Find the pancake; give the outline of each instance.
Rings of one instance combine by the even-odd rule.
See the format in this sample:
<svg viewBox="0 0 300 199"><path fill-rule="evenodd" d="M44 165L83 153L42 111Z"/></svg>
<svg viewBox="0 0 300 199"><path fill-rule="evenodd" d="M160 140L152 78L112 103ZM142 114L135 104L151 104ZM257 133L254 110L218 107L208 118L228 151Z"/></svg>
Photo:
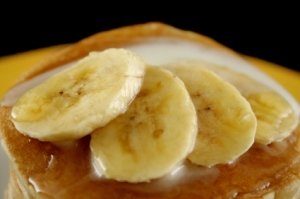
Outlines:
<svg viewBox="0 0 300 199"><path fill-rule="evenodd" d="M300 132L300 126L295 130L292 135L280 142L267 145L254 144L251 149L231 164L214 166L210 168L196 166L186 163L184 168L179 174L167 176L160 179L154 180L149 183L139 183L135 184L99 178L94 172L90 158L90 151L89 146L90 136L86 136L78 141L63 144L59 146L49 142L44 142L25 136L17 131L10 119L11 107L8 102L0 107L0 133L3 145L9 156L12 166L7 198L20 198L22 194L24 198L92 198L128 198L143 198L147 199L154 198L176 198L180 199L207 198L260 198L264 197L275 198L292 198L289 196L297 194L300 169L300 142L299 138ZM76 60L86 55L91 51L98 51L112 47L122 47L142 42L153 37L164 37L181 39L200 44L212 49L217 49L233 57L240 59L238 54L210 39L195 33L184 31L159 23L149 23L142 25L131 26L97 34L72 45L53 55L35 67L20 79L20 84L40 74Z"/></svg>

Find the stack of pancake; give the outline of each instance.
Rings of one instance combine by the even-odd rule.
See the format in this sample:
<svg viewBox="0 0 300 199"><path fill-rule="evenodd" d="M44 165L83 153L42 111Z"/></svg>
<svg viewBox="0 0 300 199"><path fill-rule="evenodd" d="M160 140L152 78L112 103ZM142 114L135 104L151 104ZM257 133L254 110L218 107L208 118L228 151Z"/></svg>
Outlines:
<svg viewBox="0 0 300 199"><path fill-rule="evenodd" d="M0 130L1 142L10 159L10 178L5 198L106 198L179 198L277 198L300 198L300 150L299 106L292 96L279 85L245 61L236 53L209 38L193 32L185 31L160 23L149 23L126 27L96 34L70 46L50 56L23 76L19 83L9 91L3 100L0 109ZM18 99L27 91L60 71L60 68L68 67L93 51L102 51L109 48L125 48L141 56L147 65L161 66L168 69L173 66L196 67L211 71L223 80L233 85L250 104L257 120L257 127L251 145L241 154L233 160L227 162L207 163L199 163L193 158L184 159L183 167L173 169L171 174L141 182L133 182L102 177L95 169L93 163L92 153L90 149L91 135L86 135L75 140L59 141L43 140L18 130L13 120L12 109ZM275 93L269 100L271 104L265 104L264 97L253 99L251 93L268 92ZM276 102L284 104L278 108ZM200 132L202 124L198 124ZM270 113L269 118L265 113ZM260 114L262 108L264 114Z"/></svg>

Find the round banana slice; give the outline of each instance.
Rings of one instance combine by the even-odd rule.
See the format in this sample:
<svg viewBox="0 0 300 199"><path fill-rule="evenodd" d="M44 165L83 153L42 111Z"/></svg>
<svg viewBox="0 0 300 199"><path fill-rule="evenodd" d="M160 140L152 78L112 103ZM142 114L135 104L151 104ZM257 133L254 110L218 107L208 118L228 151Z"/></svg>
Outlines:
<svg viewBox="0 0 300 199"><path fill-rule="evenodd" d="M75 65L51 77L39 85L25 93L17 102L12 109L12 120L17 130L26 135L44 141L61 141L77 139L90 133L95 129L103 126L120 114L126 111L129 105L139 91L142 84L144 72L144 63L136 56L127 50L119 49L109 49L102 52L94 52L76 63Z"/></svg>
<svg viewBox="0 0 300 199"><path fill-rule="evenodd" d="M188 158L192 162L198 165L211 166L218 164L229 163L233 161L248 150L253 145L257 122L254 114L249 104L234 87L220 78L215 74L207 69L185 65L176 64L168 67L166 67L183 80L196 108L198 119L198 133L195 148Z"/></svg>
<svg viewBox="0 0 300 199"><path fill-rule="evenodd" d="M91 141L90 146L92 153L93 163L97 173L102 173L106 178L120 181L135 182L142 182L161 177L168 173L178 165L193 150L197 132L197 118L195 108L187 91L182 81L169 72L163 69L154 67L149 67L146 71L144 82L141 91L130 106L126 113L118 117L103 128L97 129L91 136Z"/></svg>
<svg viewBox="0 0 300 199"><path fill-rule="evenodd" d="M262 144L267 144L271 143L275 141L280 141L289 136L298 125L299 119L297 115L297 111L293 109L292 105L288 103L286 99L273 90L264 85L248 76L235 71L231 69L203 62L196 62L192 63L186 63L182 65L192 65L196 67L204 67L215 72L222 78L230 83L236 87L244 97L248 100L257 119L257 130L255 138L255 141Z"/></svg>

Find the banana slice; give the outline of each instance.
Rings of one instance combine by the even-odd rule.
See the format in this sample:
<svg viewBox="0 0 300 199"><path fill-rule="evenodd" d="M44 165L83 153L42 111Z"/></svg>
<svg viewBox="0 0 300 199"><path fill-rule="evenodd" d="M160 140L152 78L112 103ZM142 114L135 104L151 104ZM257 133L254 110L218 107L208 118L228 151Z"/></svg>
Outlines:
<svg viewBox="0 0 300 199"><path fill-rule="evenodd" d="M144 63L137 57L129 51L121 49L110 49L102 52L93 52L88 56L79 61L73 66L51 77L39 85L25 93L17 102L12 110L12 121L18 130L28 136L44 141L61 141L77 139L90 133L95 129L103 126L120 114L126 111L129 105L139 91L142 84L144 72Z"/></svg>
<svg viewBox="0 0 300 199"><path fill-rule="evenodd" d="M262 144L267 144L271 143L275 141L280 141L289 136L293 131L297 127L299 120L297 113L289 103L280 95L271 89L262 84L248 76L237 72L227 68L203 62L204 63L198 62L190 63L186 63L183 65L189 65L205 67L215 72L219 75L225 80L229 82L234 85L249 102L256 116L257 120L257 130L256 134L255 141Z"/></svg>
<svg viewBox="0 0 300 199"><path fill-rule="evenodd" d="M186 86L196 108L198 116L198 133L195 148L188 158L192 162L199 165L208 166L212 166L218 164L228 163L233 161L248 150L253 144L257 125L255 116L249 104L234 87L220 78L215 74L207 69L186 65L175 64L175 65L167 67L170 70L180 78L182 79Z"/></svg>
<svg viewBox="0 0 300 199"><path fill-rule="evenodd" d="M185 87L182 81L169 72L160 68L151 67L147 69L142 89L125 114L118 117L114 120L104 127L99 129L92 133L90 146L92 153L93 163L97 173L102 173L106 178L120 181L135 182L142 182L161 177L168 173L178 165L193 149L197 132L197 118L195 108Z"/></svg>

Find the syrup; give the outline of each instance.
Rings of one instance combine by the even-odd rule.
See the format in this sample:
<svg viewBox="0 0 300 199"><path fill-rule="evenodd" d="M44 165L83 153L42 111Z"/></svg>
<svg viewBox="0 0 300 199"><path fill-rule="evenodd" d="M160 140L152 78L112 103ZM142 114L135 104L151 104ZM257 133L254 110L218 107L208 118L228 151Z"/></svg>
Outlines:
<svg viewBox="0 0 300 199"><path fill-rule="evenodd" d="M226 165L220 165L209 168L194 165L188 162L185 162L177 167L169 174L162 178L150 182L140 183L133 183L119 182L105 179L101 176L96 175L91 162L90 155L89 144L90 138L87 136L79 141L71 147L70 146L62 148L52 144L50 150L55 152L48 155L48 164L45 164L44 172L33 174L28 179L36 191L51 198L68 198L77 194L90 198L98 196L107 196L107 198L121 198L126 195L130 198L203 198L214 198L227 196L229 198L233 198L241 196L245 193L255 193L264 190L268 191L282 185L286 179L288 173L298 170L293 167L299 164L299 154L294 147L297 143L293 136L281 142L262 147L261 145L255 144L251 149L232 164Z"/></svg>

